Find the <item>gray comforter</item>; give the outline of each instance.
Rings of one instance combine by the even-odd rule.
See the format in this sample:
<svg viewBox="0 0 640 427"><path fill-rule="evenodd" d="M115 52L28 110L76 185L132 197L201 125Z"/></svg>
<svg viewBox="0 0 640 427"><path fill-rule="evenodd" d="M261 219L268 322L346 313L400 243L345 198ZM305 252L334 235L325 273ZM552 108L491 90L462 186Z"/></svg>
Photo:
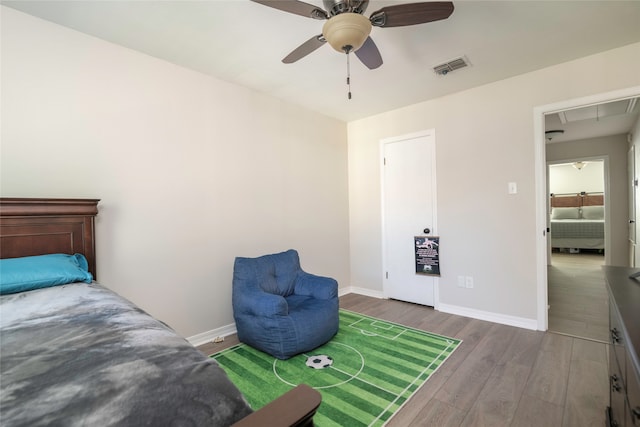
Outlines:
<svg viewBox="0 0 640 427"><path fill-rule="evenodd" d="M552 238L586 238L590 239L599 238L604 238L604 220L589 220L584 219L580 220L551 220L551 234Z"/></svg>
<svg viewBox="0 0 640 427"><path fill-rule="evenodd" d="M214 361L206 357L165 325L114 293L96 284L83 284L66 285L0 297L0 425L8 426L226 426L249 414L251 410L240 393Z"/></svg>

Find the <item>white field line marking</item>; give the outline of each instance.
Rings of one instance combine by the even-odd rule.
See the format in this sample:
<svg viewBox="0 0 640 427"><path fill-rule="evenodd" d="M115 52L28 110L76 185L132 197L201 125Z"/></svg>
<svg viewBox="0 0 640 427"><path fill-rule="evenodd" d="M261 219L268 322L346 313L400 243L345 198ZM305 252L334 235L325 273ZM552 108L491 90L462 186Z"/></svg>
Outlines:
<svg viewBox="0 0 640 427"><path fill-rule="evenodd" d="M345 344L335 342L334 344L341 345L350 349L357 353L361 360L361 366L357 373L353 374L347 373L337 369L332 365L328 369L334 369L343 374L351 377L339 383L324 386L312 387L317 390L337 387L347 383L354 379L358 377L364 368L365 364L364 357L359 351L352 347ZM272 365L272 369L274 374L279 380L288 385L289 385L294 387L298 385L289 382L281 377L277 372L276 366L278 359L274 358L274 361ZM305 352L304 356L308 357Z"/></svg>
<svg viewBox="0 0 640 427"><path fill-rule="evenodd" d="M353 376L352 380L356 380L372 386L377 389L396 396L396 397L383 411L374 421L378 420L382 414L388 410L390 406L402 396L408 389L412 385L421 377L422 377L427 370L438 360L443 353L446 353L453 343L447 340L448 346L439 353L438 356L433 359L405 388L401 393L396 395L393 391L388 390L380 385L376 384L358 377L357 375ZM335 370L346 375L352 375L337 368L332 365L330 368ZM441 364L445 362L442 360Z"/></svg>
<svg viewBox="0 0 640 427"><path fill-rule="evenodd" d="M408 329L399 325L394 324L390 322L369 319L365 318L362 318L348 325L350 327L359 330L363 335L368 336L378 336L385 339L393 341L400 337L403 334L408 331ZM394 336L390 337L385 336L361 328L355 325L365 320L370 320L369 326L370 325L375 329L381 329L386 331L390 331L394 327L402 330ZM385 328L375 325L378 324L382 324L385 323L389 326Z"/></svg>
<svg viewBox="0 0 640 427"><path fill-rule="evenodd" d="M432 362L428 364L418 376L410 383L407 386L401 393L397 395L395 399L389 403L389 405L368 425L370 426L377 422L384 413L388 411L391 406L403 395L405 394L412 385L416 383L416 382L445 352L449 350L454 343L451 341L447 340L448 346L440 352L440 353ZM450 353L436 368L431 374L432 376L438 368L445 362L452 353ZM408 397L404 403L400 406L396 412L400 410L409 399ZM423 381L423 386L425 382L428 378Z"/></svg>
<svg viewBox="0 0 640 427"><path fill-rule="evenodd" d="M369 425L370 426L377 422L383 414L387 412L392 405L402 396L406 393L411 386L429 369L433 366L435 362L455 344L449 337L437 334L430 333L419 329L411 328L393 322L383 321L403 329L403 332L397 336L409 330L416 331L420 333L435 338L442 339L449 345L439 353L421 372L414 380L409 383L401 393L396 395L395 399L390 402L387 406ZM360 370L354 375L348 373L338 369L332 365L329 369L335 369L339 372L346 375L351 375L351 378L335 385L319 387L313 387L316 389L329 388L341 385L356 379L393 395L394 393L387 390L377 385L357 377L362 371L364 367L364 359L361 353L354 349L361 358L362 362ZM277 359L274 359L273 368L274 374L283 382L295 387L295 385L288 382L283 379L276 373L275 366ZM222 351L219 354L238 350L241 347L247 344L242 344ZM431 374L432 375L440 368L453 353L450 353L436 368ZM364 319L361 319L348 325L350 327L354 327L354 329L361 329L353 326ZM351 312L367 319L375 319L359 313ZM409 400L408 397L403 404L396 410L396 414ZM385 425L394 417L392 417L383 424ZM429 378L429 376L423 382L423 386ZM463 340L457 340L460 345ZM381 338L392 339L381 336ZM344 344L336 343L348 347ZM340 309L349 312L349 310Z"/></svg>

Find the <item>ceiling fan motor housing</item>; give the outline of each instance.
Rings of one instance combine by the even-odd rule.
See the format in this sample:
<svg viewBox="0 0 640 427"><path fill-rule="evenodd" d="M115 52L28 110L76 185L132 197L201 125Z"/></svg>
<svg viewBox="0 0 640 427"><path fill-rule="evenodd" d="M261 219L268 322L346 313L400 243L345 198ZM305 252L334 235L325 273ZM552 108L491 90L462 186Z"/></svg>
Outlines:
<svg viewBox="0 0 640 427"><path fill-rule="evenodd" d="M343 53L347 53L358 50L362 46L369 36L372 27L368 18L356 13L343 13L331 18L324 24L322 34L329 44L337 51Z"/></svg>
<svg viewBox="0 0 640 427"><path fill-rule="evenodd" d="M347 12L363 14L367 7L370 0L323 0L324 7L328 12L330 16L335 16Z"/></svg>

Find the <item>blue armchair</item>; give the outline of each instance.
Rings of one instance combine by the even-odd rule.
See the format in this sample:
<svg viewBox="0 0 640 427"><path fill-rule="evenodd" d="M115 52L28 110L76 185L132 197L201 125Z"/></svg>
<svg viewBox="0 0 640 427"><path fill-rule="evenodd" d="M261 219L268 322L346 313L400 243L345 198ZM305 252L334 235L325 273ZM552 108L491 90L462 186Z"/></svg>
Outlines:
<svg viewBox="0 0 640 427"><path fill-rule="evenodd" d="M267 255L256 258L236 258L234 266L232 302L238 337L240 341L280 359L287 359L297 354L311 350L329 341L338 332L339 320L338 285L335 279L308 274L301 269L297 251L289 250L282 253Z"/></svg>

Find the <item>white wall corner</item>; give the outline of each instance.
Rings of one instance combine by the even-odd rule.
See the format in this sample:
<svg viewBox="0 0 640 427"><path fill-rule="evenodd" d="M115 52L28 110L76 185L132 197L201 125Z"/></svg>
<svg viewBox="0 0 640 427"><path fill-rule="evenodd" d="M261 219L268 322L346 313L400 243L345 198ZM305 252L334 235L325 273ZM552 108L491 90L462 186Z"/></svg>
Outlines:
<svg viewBox="0 0 640 427"><path fill-rule="evenodd" d="M211 342L218 337L225 337L236 333L237 331L235 323L201 333L186 338L188 342L194 346L199 346Z"/></svg>
<svg viewBox="0 0 640 427"><path fill-rule="evenodd" d="M439 311L451 314L502 324L532 330L538 330L538 324L537 319L531 319L478 310L464 307L440 303L439 306Z"/></svg>
<svg viewBox="0 0 640 427"><path fill-rule="evenodd" d="M218 337L225 337L237 333L236 325L234 323L225 326L191 336L186 338L188 342L194 346L199 346L211 342ZM354 293L381 299L385 298L382 292L374 291L364 288L353 287L349 286L350 287L342 287L337 290L340 297L350 293Z"/></svg>

